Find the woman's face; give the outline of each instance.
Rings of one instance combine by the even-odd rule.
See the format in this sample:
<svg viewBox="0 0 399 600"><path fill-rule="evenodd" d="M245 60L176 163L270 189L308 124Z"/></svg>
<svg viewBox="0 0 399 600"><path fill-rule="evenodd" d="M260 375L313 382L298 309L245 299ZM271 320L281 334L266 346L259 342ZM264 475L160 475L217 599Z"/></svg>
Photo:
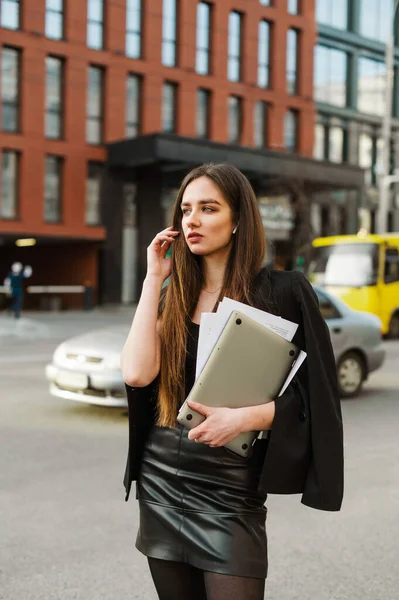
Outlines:
<svg viewBox="0 0 399 600"><path fill-rule="evenodd" d="M182 218L182 228L186 242L192 253L201 256L210 256L228 248L232 239L232 233L235 225L231 208L217 186L208 178L204 176L191 182L187 187L184 193L181 204Z"/></svg>

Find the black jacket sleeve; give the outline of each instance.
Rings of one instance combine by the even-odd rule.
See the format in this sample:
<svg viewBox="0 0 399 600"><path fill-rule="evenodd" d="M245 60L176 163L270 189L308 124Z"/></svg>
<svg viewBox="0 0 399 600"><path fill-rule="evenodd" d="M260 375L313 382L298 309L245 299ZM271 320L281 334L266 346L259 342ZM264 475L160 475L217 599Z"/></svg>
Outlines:
<svg viewBox="0 0 399 600"><path fill-rule="evenodd" d="M316 509L335 511L340 510L343 494L343 440L342 419L335 364L328 328L320 312L317 297L311 285L301 273L293 271L290 275L290 291L293 297L301 332L301 348L307 352L307 358L298 373L296 380L291 384L283 395L276 400L276 411L261 478L260 486L268 493L302 493L302 503Z"/></svg>
<svg viewBox="0 0 399 600"><path fill-rule="evenodd" d="M312 458L304 491L302 502L315 508L323 507L327 510L340 510L343 496L343 432L341 408L335 361L328 328L320 312L317 297L312 287L306 278L301 273L295 272L294 291L301 310L305 341L305 348L308 355L307 360L308 389L310 406Z"/></svg>

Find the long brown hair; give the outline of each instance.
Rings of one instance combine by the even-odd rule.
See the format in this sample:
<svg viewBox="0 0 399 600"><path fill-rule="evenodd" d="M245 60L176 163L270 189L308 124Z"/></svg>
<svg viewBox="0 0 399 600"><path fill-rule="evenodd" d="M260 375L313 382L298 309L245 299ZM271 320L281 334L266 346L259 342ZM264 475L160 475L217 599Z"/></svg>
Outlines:
<svg viewBox="0 0 399 600"><path fill-rule="evenodd" d="M255 194L249 181L237 168L229 164L205 164L194 169L184 178L176 198L173 215L173 229L181 233L172 246L172 273L169 284L161 298L159 310L161 321L161 364L159 381L157 425L174 427L178 410L184 400L186 345L188 322L195 310L204 280L202 269L202 258L191 253L183 236L181 203L187 186L196 179L206 176L217 186L232 210L234 224L239 223L232 245L225 271L223 284L218 302L225 296L248 304L252 303L251 287L264 262L266 250L265 234Z"/></svg>

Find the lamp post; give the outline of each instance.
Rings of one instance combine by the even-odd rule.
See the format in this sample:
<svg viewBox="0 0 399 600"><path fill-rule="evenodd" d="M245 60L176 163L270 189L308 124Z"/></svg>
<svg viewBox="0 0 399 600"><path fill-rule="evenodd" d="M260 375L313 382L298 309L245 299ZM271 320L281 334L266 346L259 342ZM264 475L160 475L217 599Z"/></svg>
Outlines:
<svg viewBox="0 0 399 600"><path fill-rule="evenodd" d="M377 218L377 233L382 234L386 232L387 220L387 216L389 209L389 201L390 195L389 190L390 184L387 185L386 178L389 177L390 167L390 147L392 120L392 106L393 94L394 72L395 22L396 13L399 6L399 0L396 0L393 15L393 25L390 29L389 37L386 47L386 74L385 97L385 107L382 126L383 155L382 166L382 174L379 184L379 206Z"/></svg>

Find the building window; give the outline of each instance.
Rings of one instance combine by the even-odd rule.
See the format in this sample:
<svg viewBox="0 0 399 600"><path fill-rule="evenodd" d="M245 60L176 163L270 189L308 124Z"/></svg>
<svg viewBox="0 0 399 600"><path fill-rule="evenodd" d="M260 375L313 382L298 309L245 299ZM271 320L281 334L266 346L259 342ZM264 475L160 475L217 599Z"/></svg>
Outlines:
<svg viewBox="0 0 399 600"><path fill-rule="evenodd" d="M129 74L127 78L126 114L126 137L130 138L135 137L139 134L140 130L141 88L141 77L134 74Z"/></svg>
<svg viewBox="0 0 399 600"><path fill-rule="evenodd" d="M20 63L20 51L9 47L3 47L2 53L1 70L1 89L2 127L3 131L13 132L17 132L19 128L19 107L20 87L19 83Z"/></svg>
<svg viewBox="0 0 399 600"><path fill-rule="evenodd" d="M20 24L20 4L19 0L0 0L0 25L1 27L15 30L19 28Z"/></svg>
<svg viewBox="0 0 399 600"><path fill-rule="evenodd" d="M294 95L298 93L297 84L297 69L298 59L299 37L298 31L294 29L290 29L287 33L287 62L286 66L287 88L287 92L292 95Z"/></svg>
<svg viewBox="0 0 399 600"><path fill-rule="evenodd" d="M45 127L45 135L49 138L57 139L62 137L63 87L63 60L50 56L46 58L46 104Z"/></svg>
<svg viewBox="0 0 399 600"><path fill-rule="evenodd" d="M197 5L197 21L196 44L196 72L202 75L210 74L210 55L211 33L211 5L205 2L199 2Z"/></svg>
<svg viewBox="0 0 399 600"><path fill-rule="evenodd" d="M363 57L359 58L358 79L358 110L361 112L382 116L385 109L385 80L386 72L385 63L371 59Z"/></svg>
<svg viewBox="0 0 399 600"><path fill-rule="evenodd" d="M101 188L101 180L104 168L103 163L89 162L87 170L86 187L86 196L85 219L85 224L95 226L101 224L100 194Z"/></svg>
<svg viewBox="0 0 399 600"><path fill-rule="evenodd" d="M100 144L102 140L103 120L103 92L104 72L101 67L90 66L88 69L88 94L87 107L86 130L86 141L90 144Z"/></svg>
<svg viewBox="0 0 399 600"><path fill-rule="evenodd" d="M327 151L326 144L326 126L322 123L318 123L315 125L314 138L314 146L313 157L317 160L326 160Z"/></svg>
<svg viewBox="0 0 399 600"><path fill-rule="evenodd" d="M57 40L61 40L63 37L63 0L46 0L45 30L46 37Z"/></svg>
<svg viewBox="0 0 399 600"><path fill-rule="evenodd" d="M256 147L261 148L267 147L268 143L268 138L267 134L268 128L268 121L269 105L265 101L260 101L255 104L254 111L254 143Z"/></svg>
<svg viewBox="0 0 399 600"><path fill-rule="evenodd" d="M285 116L284 123L284 144L286 149L291 152L295 152L297 150L298 134L298 115L297 111L293 110L288 110Z"/></svg>
<svg viewBox="0 0 399 600"><path fill-rule="evenodd" d="M174 67L177 63L177 54L176 50L177 40L177 0L163 0L163 12L162 35L162 65L169 67Z"/></svg>
<svg viewBox="0 0 399 600"><path fill-rule="evenodd" d="M260 21L258 29L258 86L264 88L269 87L270 79L270 31L271 27L269 22L265 21Z"/></svg>
<svg viewBox="0 0 399 600"><path fill-rule="evenodd" d="M242 98L235 96L230 96L228 99L228 141L231 143L239 144L241 140L242 122Z"/></svg>
<svg viewBox="0 0 399 600"><path fill-rule="evenodd" d="M359 15L360 13L360 32L363 36L387 43L389 35L393 28L393 18L394 0L360 0Z"/></svg>
<svg viewBox="0 0 399 600"><path fill-rule="evenodd" d="M366 185L375 187L378 183L378 177L382 170L383 152L384 147L380 130L364 124L361 132L359 136L359 153L358 162L359 166L366 170ZM395 152L395 146L392 141L390 149L390 173L393 173L396 167Z"/></svg>
<svg viewBox="0 0 399 600"><path fill-rule="evenodd" d="M103 31L104 9L104 5L103 0L88 0L87 25L87 47L98 50L103 48Z"/></svg>
<svg viewBox="0 0 399 600"><path fill-rule="evenodd" d="M239 12L234 11L229 14L228 45L228 63L227 74L229 81L234 81L232 82L240 81L241 75L241 38L242 16Z"/></svg>
<svg viewBox="0 0 399 600"><path fill-rule="evenodd" d="M177 84L170 82L165 82L163 88L163 95L162 118L162 127L164 132L169 133L175 133L176 129L176 119L177 97Z"/></svg>
<svg viewBox="0 0 399 600"><path fill-rule="evenodd" d="M59 156L47 155L45 158L45 187L44 210L44 220L48 223L56 223L61 221L61 187L62 165L62 160Z"/></svg>
<svg viewBox="0 0 399 600"><path fill-rule="evenodd" d="M131 58L141 58L141 22L142 18L141 11L141 0L127 0L126 5L126 55Z"/></svg>
<svg viewBox="0 0 399 600"><path fill-rule="evenodd" d="M348 29L348 0L317 0L316 5L316 18L319 23L342 29Z"/></svg>
<svg viewBox="0 0 399 600"><path fill-rule="evenodd" d="M315 88L315 100L342 107L346 106L347 100L348 55L343 51L327 47L322 45L315 46L314 84Z"/></svg>
<svg viewBox="0 0 399 600"><path fill-rule="evenodd" d="M328 118L320 117L315 129L314 158L320 160L326 160L337 163L341 163L347 161L347 127L346 123L337 118Z"/></svg>
<svg viewBox="0 0 399 600"><path fill-rule="evenodd" d="M201 138L209 138L209 127L210 105L210 94L209 90L199 89L197 92L197 136Z"/></svg>
<svg viewBox="0 0 399 600"><path fill-rule="evenodd" d="M300 5L299 4L300 0L287 0L287 4L288 12L293 15L295 15L299 14L300 9Z"/></svg>
<svg viewBox="0 0 399 600"><path fill-rule="evenodd" d="M19 154L14 151L4 150L2 153L1 178L1 193L0 216L3 219L16 219L18 210L18 194Z"/></svg>

